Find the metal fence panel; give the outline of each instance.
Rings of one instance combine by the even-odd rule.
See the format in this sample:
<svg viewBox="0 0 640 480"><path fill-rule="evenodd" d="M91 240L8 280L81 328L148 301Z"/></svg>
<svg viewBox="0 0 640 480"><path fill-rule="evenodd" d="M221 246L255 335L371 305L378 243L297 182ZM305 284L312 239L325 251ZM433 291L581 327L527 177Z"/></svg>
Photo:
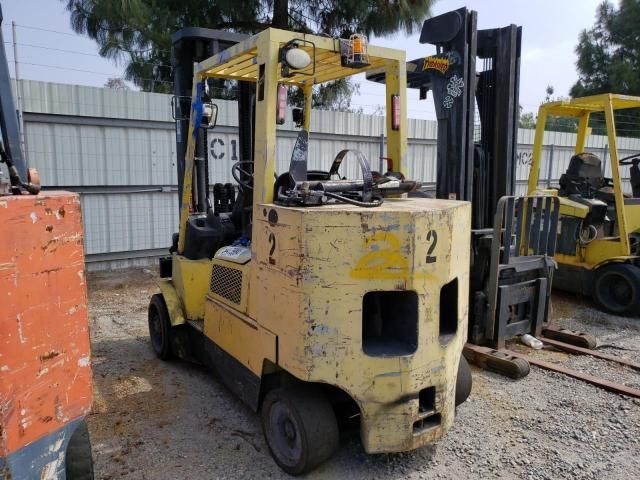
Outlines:
<svg viewBox="0 0 640 480"><path fill-rule="evenodd" d="M171 115L172 96L23 80L25 131L28 161L39 170L44 186L69 188L81 192L87 259L90 269L111 268L145 264L151 256L166 252L178 223L174 120ZM337 153L344 148L361 150L376 170L379 165L380 137L385 132L384 116L315 110L312 115L309 168L328 170ZM211 182L232 182L231 167L238 159L237 108L235 102L217 101L219 106L218 125L208 133ZM405 161L405 173L410 178L434 185L436 177L436 146L437 124L433 121L410 119L408 123L408 149ZM545 147L542 154L540 186L545 186L550 173L550 184L555 186L573 154L575 134L560 132L545 132ZM516 172L516 194L524 194L532 158L533 130L519 130ZM286 172L297 134L289 114L285 124L278 127L277 172ZM610 176L610 165L606 149L607 137L589 136L588 147L604 159L606 175ZM618 138L621 156L640 151L640 139ZM342 167L342 174L352 177L359 174L356 162L347 160ZM623 177L628 177L628 170L622 169ZM625 179L626 190L631 188Z"/></svg>

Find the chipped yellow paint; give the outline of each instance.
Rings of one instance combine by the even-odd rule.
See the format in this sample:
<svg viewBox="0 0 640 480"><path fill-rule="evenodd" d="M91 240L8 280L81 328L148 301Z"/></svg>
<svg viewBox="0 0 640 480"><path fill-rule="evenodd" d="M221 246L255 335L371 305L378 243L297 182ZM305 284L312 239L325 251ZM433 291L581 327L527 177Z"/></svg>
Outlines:
<svg viewBox="0 0 640 480"><path fill-rule="evenodd" d="M258 211L267 213L254 219L255 264L251 271L250 317L278 337L278 365L302 380L334 384L349 393L359 405L362 413L362 439L367 452L401 451L415 448L441 437L453 422L455 377L467 326L469 250L469 205L461 202L412 198L387 200L381 207L373 209L336 205L315 209L289 208L268 204L261 205ZM363 352L362 331L362 310L364 293L375 291L414 290L419 298L418 350L412 355L385 357L368 356ZM360 259L367 258L373 244L385 244L396 249L407 266L402 275L366 275L355 279L351 274ZM459 279L458 330L447 342L439 335L440 289L455 278ZM414 436L413 425L418 415L417 393L428 386L436 386L436 409L442 419L441 424ZM430 230L438 231L439 240L434 252L435 262L427 263L429 244L425 239ZM277 211L278 223L268 222L269 210ZM271 254L270 234L276 237L275 251ZM392 224L394 233L385 232ZM457 308L450 304L441 308Z"/></svg>
<svg viewBox="0 0 640 480"><path fill-rule="evenodd" d="M211 273L212 263L210 259L195 260L191 260L179 255L174 255L172 265L172 282L176 292L181 301L185 319L200 320L204 318L204 310L205 298L209 290L209 285Z"/></svg>
<svg viewBox="0 0 640 480"><path fill-rule="evenodd" d="M185 323L185 318L183 314L183 307L177 292L173 285L173 282L169 280L161 280L157 283L162 294L166 304L170 322L172 326L180 325Z"/></svg>
<svg viewBox="0 0 640 480"><path fill-rule="evenodd" d="M361 409L361 437L367 453L411 450L438 439L451 427L455 414L455 387L457 370L467 330L469 267L470 207L466 202L411 198L386 199L381 207L365 208L337 203L314 208L283 207L273 204L277 152L275 112L277 85L281 82L300 85L309 99L312 84L338 79L371 69L383 69L387 76L385 100L390 110L392 95L400 95L400 125L397 131L391 128L391 114L387 115L388 157L392 157L395 171L404 171L407 141L405 52L369 45L370 67L355 70L340 67L338 40L272 29L268 29L195 66L195 82L205 77L234 78L242 72L243 80L257 81L252 238L252 260L244 266L218 259L193 261L174 254L173 283L182 304L185 319L204 319L203 333L258 376L281 368L302 381L325 383L336 386L351 396ZM418 300L417 347L413 354L388 356L368 356L363 349L363 296L372 291L414 291ZM315 43L317 55L336 63L319 65L315 77L295 73L283 79L277 55L282 44L298 37ZM208 290L213 263L243 272L240 305ZM435 413L440 417L427 428L414 430L414 423L421 418L418 402L419 391L428 387L435 387ZM455 333L440 333L440 309L456 310L457 326ZM459 284L457 304L440 305L441 288L456 278ZM183 204L180 235L184 235L186 208ZM309 127L310 112L308 108L303 121ZM325 165L329 166L334 155L327 155Z"/></svg>
<svg viewBox="0 0 640 480"><path fill-rule="evenodd" d="M354 278L367 279L402 279L406 280L410 275L408 263L407 259L400 253L400 242L396 236L387 232L376 232L365 239L365 245L371 250L367 253L356 263L356 267L350 272L350 276Z"/></svg>
<svg viewBox="0 0 640 480"><path fill-rule="evenodd" d="M276 336L261 326L257 322L210 297L206 303L206 312L204 326L204 332L207 337L214 341L217 345L242 363L258 377L262 376L264 360L267 360L275 364L277 360L276 355Z"/></svg>

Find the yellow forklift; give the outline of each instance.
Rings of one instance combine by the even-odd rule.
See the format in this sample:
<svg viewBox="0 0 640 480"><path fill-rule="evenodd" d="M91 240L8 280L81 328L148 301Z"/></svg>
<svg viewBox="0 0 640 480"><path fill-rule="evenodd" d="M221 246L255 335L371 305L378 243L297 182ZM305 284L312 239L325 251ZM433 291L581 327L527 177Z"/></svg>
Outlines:
<svg viewBox="0 0 640 480"><path fill-rule="evenodd" d="M546 103L540 107L537 121L532 166L528 185L529 195L542 193L558 196L560 201L560 225L555 257L558 266L553 285L560 289L593 297L601 308L610 312L623 315L639 315L640 309L640 151L624 157L620 155L616 130L616 111L640 108L640 97L610 94L592 96ZM570 160L567 170L560 178L558 187L545 189L538 186L546 120L551 116L577 119L578 128L574 155ZM596 115L604 116L612 174L612 178L605 178L601 159L586 148L587 137L591 134L590 119ZM633 193L623 193L621 167L629 167Z"/></svg>
<svg viewBox="0 0 640 480"><path fill-rule="evenodd" d="M407 141L405 52L368 45L364 36L339 39L268 29L249 38L223 32L190 28L174 34L175 102L180 200L180 223L170 256L160 260L160 293L153 296L149 308L150 342L160 359L176 356L200 362L211 368L230 389L261 415L264 434L273 458L282 469L294 476L311 470L331 456L338 447L340 429L357 420L364 449L369 453L408 451L440 439L453 424L456 406L465 400L471 389L471 373L461 353L467 336L470 218L470 204L458 201L406 197L418 185L403 176ZM307 163L313 86L373 69L386 70L388 156L397 171L373 172L361 151L344 150L327 158L327 170L309 170ZM209 98L216 79L237 81L240 157L231 172L237 184L208 184L207 130L216 124L217 108ZM285 122L288 88L302 89L306 108L296 111L295 120L299 128L288 171L275 172L280 144L276 141L276 125ZM346 178L340 166L349 160L358 162L359 178Z"/></svg>

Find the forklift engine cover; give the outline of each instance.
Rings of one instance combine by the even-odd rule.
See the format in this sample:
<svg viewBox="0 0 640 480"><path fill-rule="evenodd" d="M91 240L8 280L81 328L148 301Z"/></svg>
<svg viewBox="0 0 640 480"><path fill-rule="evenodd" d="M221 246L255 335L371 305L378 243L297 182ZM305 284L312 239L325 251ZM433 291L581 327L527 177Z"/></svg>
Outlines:
<svg viewBox="0 0 640 480"><path fill-rule="evenodd" d="M361 437L367 453L404 451L416 448L439 439L452 425L454 418L455 377L463 344L467 336L467 308L470 205L459 201L416 199L388 199L376 209L339 205L327 205L321 209L289 208L265 204L256 223L256 266L250 285L251 307L248 315L258 321L258 329L272 332L278 339L277 364L301 380L333 384L349 394L361 410ZM209 302L204 332L222 346L228 343L221 323L240 324L240 319ZM253 357L258 349L244 346L231 354ZM263 358L249 361L261 372Z"/></svg>

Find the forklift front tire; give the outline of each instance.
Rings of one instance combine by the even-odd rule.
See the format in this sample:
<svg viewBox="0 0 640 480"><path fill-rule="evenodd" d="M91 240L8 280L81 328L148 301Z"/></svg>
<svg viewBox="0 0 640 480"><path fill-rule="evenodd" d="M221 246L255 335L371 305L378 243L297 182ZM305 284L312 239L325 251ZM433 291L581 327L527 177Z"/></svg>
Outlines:
<svg viewBox="0 0 640 480"><path fill-rule="evenodd" d="M455 406L457 407L467 400L472 390L472 375L470 367L465 357L461 354L458 370L456 383L455 400Z"/></svg>
<svg viewBox="0 0 640 480"><path fill-rule="evenodd" d="M292 475L300 475L312 470L332 456L339 446L339 432L337 420L331 404L321 390L309 386L297 385L292 387L278 388L270 391L265 398L262 408L262 425L265 438L272 456L278 465L286 472Z"/></svg>
<svg viewBox="0 0 640 480"><path fill-rule="evenodd" d="M165 360L169 359L171 353L170 334L171 326L168 311L164 299L161 294L154 294L151 298L149 306L148 315L149 334L152 347L158 358Z"/></svg>
<svg viewBox="0 0 640 480"><path fill-rule="evenodd" d="M594 294L597 303L604 309L615 314L624 315L637 315L640 311L640 269L634 265L626 264L610 264L597 270L595 279Z"/></svg>

